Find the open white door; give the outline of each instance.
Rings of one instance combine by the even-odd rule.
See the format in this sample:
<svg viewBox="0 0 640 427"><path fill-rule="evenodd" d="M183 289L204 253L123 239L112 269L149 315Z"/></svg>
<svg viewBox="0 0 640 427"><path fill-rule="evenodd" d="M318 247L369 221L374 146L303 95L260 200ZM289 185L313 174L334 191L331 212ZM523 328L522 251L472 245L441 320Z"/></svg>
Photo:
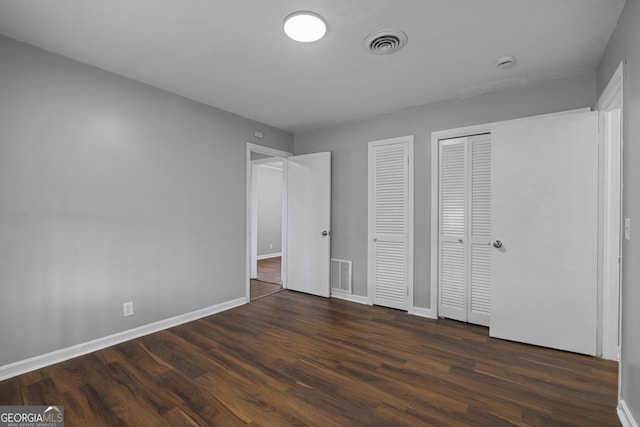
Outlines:
<svg viewBox="0 0 640 427"><path fill-rule="evenodd" d="M331 192L331 157L329 152L323 152L290 157L287 159L288 191L287 271L286 278L286 285L288 289L325 297L330 297L330 214Z"/></svg>
<svg viewBox="0 0 640 427"><path fill-rule="evenodd" d="M492 128L492 231L493 237L490 336L564 350L594 355L596 351L597 317L597 244L598 134L598 116L596 112L582 112L497 123Z"/></svg>

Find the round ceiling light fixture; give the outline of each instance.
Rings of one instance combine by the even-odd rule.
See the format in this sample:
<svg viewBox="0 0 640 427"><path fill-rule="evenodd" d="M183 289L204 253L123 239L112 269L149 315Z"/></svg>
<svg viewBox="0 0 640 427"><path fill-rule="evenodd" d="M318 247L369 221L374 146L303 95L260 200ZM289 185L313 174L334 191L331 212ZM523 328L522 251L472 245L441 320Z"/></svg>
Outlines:
<svg viewBox="0 0 640 427"><path fill-rule="evenodd" d="M324 19L319 14L308 11L298 11L290 14L284 19L283 26L284 31L287 36L292 39L299 42L313 42L322 38L326 33L327 29L327 25Z"/></svg>

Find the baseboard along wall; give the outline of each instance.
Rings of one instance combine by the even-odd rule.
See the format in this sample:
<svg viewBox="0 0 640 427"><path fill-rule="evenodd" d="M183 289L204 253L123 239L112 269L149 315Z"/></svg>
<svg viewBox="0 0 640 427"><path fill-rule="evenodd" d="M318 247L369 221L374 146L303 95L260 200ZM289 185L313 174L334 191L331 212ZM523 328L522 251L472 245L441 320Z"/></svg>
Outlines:
<svg viewBox="0 0 640 427"><path fill-rule="evenodd" d="M0 367L0 381L67 360L112 346L131 340L199 319L246 304L246 297L240 298L159 321L90 341L6 365Z"/></svg>
<svg viewBox="0 0 640 427"><path fill-rule="evenodd" d="M331 289L331 297L348 301L361 304L368 305L368 298L363 296L352 294L342 291L338 289Z"/></svg>
<svg viewBox="0 0 640 427"><path fill-rule="evenodd" d="M621 423L623 427L639 427L633 416L630 411L625 401L621 399L618 404L617 411L618 416Z"/></svg>
<svg viewBox="0 0 640 427"><path fill-rule="evenodd" d="M283 256L281 252L277 252L279 253L275 253L259 255L255 258L258 260L261 260L279 257Z"/></svg>

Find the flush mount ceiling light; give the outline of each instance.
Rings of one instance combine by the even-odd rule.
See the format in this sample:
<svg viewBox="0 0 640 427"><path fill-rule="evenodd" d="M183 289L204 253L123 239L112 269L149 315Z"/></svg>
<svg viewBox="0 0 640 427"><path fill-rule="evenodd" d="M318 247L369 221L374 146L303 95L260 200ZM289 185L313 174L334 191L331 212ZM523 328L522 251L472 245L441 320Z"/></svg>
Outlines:
<svg viewBox="0 0 640 427"><path fill-rule="evenodd" d="M299 42L313 42L322 38L325 34L327 30L327 25L323 18L319 15L313 12L307 11L298 11L290 14L284 19L283 27L285 34L292 39Z"/></svg>

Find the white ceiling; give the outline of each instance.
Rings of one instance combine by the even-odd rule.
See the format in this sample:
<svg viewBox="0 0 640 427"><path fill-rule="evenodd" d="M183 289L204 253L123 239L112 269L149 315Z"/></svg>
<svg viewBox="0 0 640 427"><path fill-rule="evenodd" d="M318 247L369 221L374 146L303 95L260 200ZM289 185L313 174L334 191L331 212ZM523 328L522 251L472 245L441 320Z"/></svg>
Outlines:
<svg viewBox="0 0 640 427"><path fill-rule="evenodd" d="M462 97L595 69L626 0L237 0L0 0L0 33L4 35L270 125L293 132L458 97ZM312 10L324 16L329 26L325 39L306 45L289 40L282 31L282 19L294 10ZM368 34L386 28L405 30L410 40L404 49L390 56L375 56L366 52L361 43ZM506 71L495 67L496 58L511 53L519 59L516 66Z"/></svg>

